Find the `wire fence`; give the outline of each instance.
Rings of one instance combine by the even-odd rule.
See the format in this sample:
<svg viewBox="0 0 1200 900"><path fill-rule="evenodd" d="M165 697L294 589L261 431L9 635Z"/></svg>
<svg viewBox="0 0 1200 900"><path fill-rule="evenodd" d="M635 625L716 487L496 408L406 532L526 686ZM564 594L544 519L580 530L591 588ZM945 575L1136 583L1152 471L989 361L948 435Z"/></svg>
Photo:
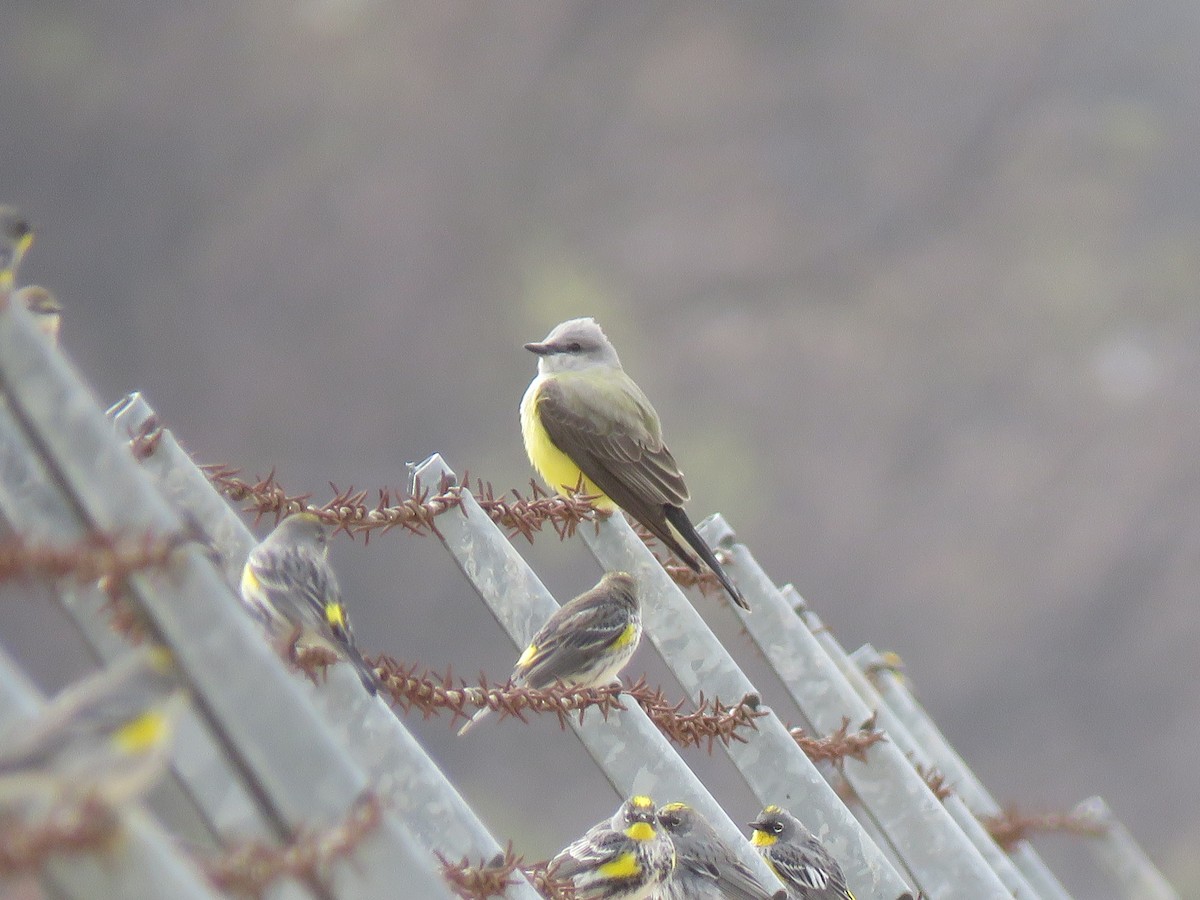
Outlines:
<svg viewBox="0 0 1200 900"><path fill-rule="evenodd" d="M868 647L849 655L790 586L778 587L719 515L700 525L755 612L734 611L802 714L801 723L783 722L690 602L717 589L715 582L655 553L654 544L619 517L596 512L586 498L549 496L535 485L523 494L458 477L438 455L412 468L407 493L338 491L325 502L287 493L274 476L248 481L228 466L197 467L139 394L104 412L65 358L36 333L24 312L0 303L0 515L9 537L0 547L0 593L11 597L46 583L103 664L121 658L141 634L170 646L193 700L172 755L170 777L153 803L106 808L81 803L34 822L0 828L0 878L37 877L50 896L71 898L255 896L293 898L568 896L570 891L488 829L403 723L406 712L467 718L483 706L516 718L548 714L573 733L620 798L641 792L686 801L700 811L765 884L775 879L676 748L694 745L727 755L759 802L791 806L837 857L858 900L908 898L1066 898L1070 895L1028 841L1039 830L1086 841L1121 896L1167 900L1178 896L1098 797L1062 816L1023 816L1000 807L936 728L888 659ZM254 539L235 507L254 518L311 509L337 529L364 534L396 529L438 540L518 649L558 606L511 541L547 533L582 539L603 567L632 572L641 588L645 634L689 696L684 704L645 682L615 688L543 689L458 680L386 656L373 660L383 688L372 698L348 666L332 666L319 684L292 673L244 611L233 590ZM0 652L0 725L35 716L42 701L16 665ZM189 810L204 838L202 848L181 844L167 828L158 803Z"/></svg>

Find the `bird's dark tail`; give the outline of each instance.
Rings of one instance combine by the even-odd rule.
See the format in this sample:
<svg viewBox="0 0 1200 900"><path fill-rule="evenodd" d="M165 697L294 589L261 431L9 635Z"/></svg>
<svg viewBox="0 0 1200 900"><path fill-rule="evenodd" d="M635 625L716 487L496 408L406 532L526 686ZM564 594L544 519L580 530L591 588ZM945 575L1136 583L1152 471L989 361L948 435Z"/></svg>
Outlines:
<svg viewBox="0 0 1200 900"><path fill-rule="evenodd" d="M379 678L375 671L365 660L354 643L346 643L343 648L347 658L357 672L364 687L371 695L377 694L380 684Z"/></svg>
<svg viewBox="0 0 1200 900"><path fill-rule="evenodd" d="M682 507L664 504L664 512L668 521L708 566L716 576L733 601L743 609L749 610L749 605L741 594L729 579L710 548L692 524Z"/></svg>

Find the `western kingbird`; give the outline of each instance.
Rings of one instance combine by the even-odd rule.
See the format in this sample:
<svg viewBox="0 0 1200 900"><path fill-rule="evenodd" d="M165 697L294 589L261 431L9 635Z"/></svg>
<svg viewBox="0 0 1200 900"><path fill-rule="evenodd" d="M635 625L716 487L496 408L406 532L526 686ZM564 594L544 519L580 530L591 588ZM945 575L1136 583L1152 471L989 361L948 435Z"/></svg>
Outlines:
<svg viewBox="0 0 1200 900"><path fill-rule="evenodd" d="M572 319L555 326L543 341L523 345L538 356L538 373L523 396L520 409L523 440L532 465L551 489L568 496L580 483L586 493L599 496L598 506L625 510L694 571L701 572L700 565L673 534L672 526L705 562L735 602L744 609L750 608L681 508L690 497L677 463L663 441L659 417L644 393L624 371L615 350L592 317Z"/></svg>
<svg viewBox="0 0 1200 900"><path fill-rule="evenodd" d="M20 288L12 294L13 301L23 306L30 312L39 331L46 335L54 344L58 343L62 314L62 308L56 297L49 291L41 286L31 285Z"/></svg>
<svg viewBox="0 0 1200 900"><path fill-rule="evenodd" d="M596 586L562 605L535 634L517 662L510 679L514 685L545 689L559 682L568 687L596 687L611 684L636 651L642 631L639 599L635 579L625 572L608 572ZM460 736L491 710L484 706L457 732Z"/></svg>
<svg viewBox="0 0 1200 900"><path fill-rule="evenodd" d="M14 286L17 269L25 252L33 241L34 233L29 223L14 206L0 205L0 290L10 289Z"/></svg>

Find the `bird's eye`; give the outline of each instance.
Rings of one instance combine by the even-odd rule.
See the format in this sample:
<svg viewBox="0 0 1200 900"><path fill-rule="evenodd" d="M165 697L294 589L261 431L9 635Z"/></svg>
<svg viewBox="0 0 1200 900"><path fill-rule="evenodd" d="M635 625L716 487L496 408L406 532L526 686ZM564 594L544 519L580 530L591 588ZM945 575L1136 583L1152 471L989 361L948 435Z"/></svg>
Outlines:
<svg viewBox="0 0 1200 900"><path fill-rule="evenodd" d="M582 345L578 342L572 342L568 347L569 352L578 353L582 351Z"/></svg>
<svg viewBox="0 0 1200 900"><path fill-rule="evenodd" d="M777 834L781 834L783 830L783 822L777 822L772 824L772 831Z"/></svg>

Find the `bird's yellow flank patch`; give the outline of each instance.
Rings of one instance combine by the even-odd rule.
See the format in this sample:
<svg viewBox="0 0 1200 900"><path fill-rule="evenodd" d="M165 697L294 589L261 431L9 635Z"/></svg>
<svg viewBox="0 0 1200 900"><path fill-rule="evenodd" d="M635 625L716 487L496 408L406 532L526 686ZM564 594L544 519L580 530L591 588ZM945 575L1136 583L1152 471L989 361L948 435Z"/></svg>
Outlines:
<svg viewBox="0 0 1200 900"><path fill-rule="evenodd" d="M662 807L662 811L678 811L687 809L687 805L682 802L673 802Z"/></svg>
<svg viewBox="0 0 1200 900"><path fill-rule="evenodd" d="M346 620L345 607L339 603L325 605L325 616L327 621L330 626L336 629L344 629L346 626Z"/></svg>
<svg viewBox="0 0 1200 900"><path fill-rule="evenodd" d="M248 595L252 596L260 592L260 582L251 565L248 562L243 569L241 581L241 590L244 596Z"/></svg>
<svg viewBox="0 0 1200 900"><path fill-rule="evenodd" d="M614 640L610 646L613 649L619 649L628 646L634 639L637 634L638 629L633 623L629 623L625 628Z"/></svg>
<svg viewBox="0 0 1200 900"><path fill-rule="evenodd" d="M757 847L767 847L777 843L777 837L761 830L755 829L751 838L751 843Z"/></svg>
<svg viewBox="0 0 1200 900"><path fill-rule="evenodd" d="M121 751L131 754L142 753L152 748L166 738L168 726L166 717L159 711L148 711L129 721L114 732L113 740Z"/></svg>
<svg viewBox="0 0 1200 900"><path fill-rule="evenodd" d="M529 665L533 660L537 654L539 649L536 644L531 643L522 654L517 663L517 667L523 668Z"/></svg>
<svg viewBox="0 0 1200 900"><path fill-rule="evenodd" d="M626 836L637 841L649 841L655 839L655 830L653 826L645 822L635 822L628 827L625 831Z"/></svg>
<svg viewBox="0 0 1200 900"><path fill-rule="evenodd" d="M627 852L621 854L612 860L602 864L598 868L600 874L607 878L614 879L627 879L637 877L643 871L635 853Z"/></svg>

